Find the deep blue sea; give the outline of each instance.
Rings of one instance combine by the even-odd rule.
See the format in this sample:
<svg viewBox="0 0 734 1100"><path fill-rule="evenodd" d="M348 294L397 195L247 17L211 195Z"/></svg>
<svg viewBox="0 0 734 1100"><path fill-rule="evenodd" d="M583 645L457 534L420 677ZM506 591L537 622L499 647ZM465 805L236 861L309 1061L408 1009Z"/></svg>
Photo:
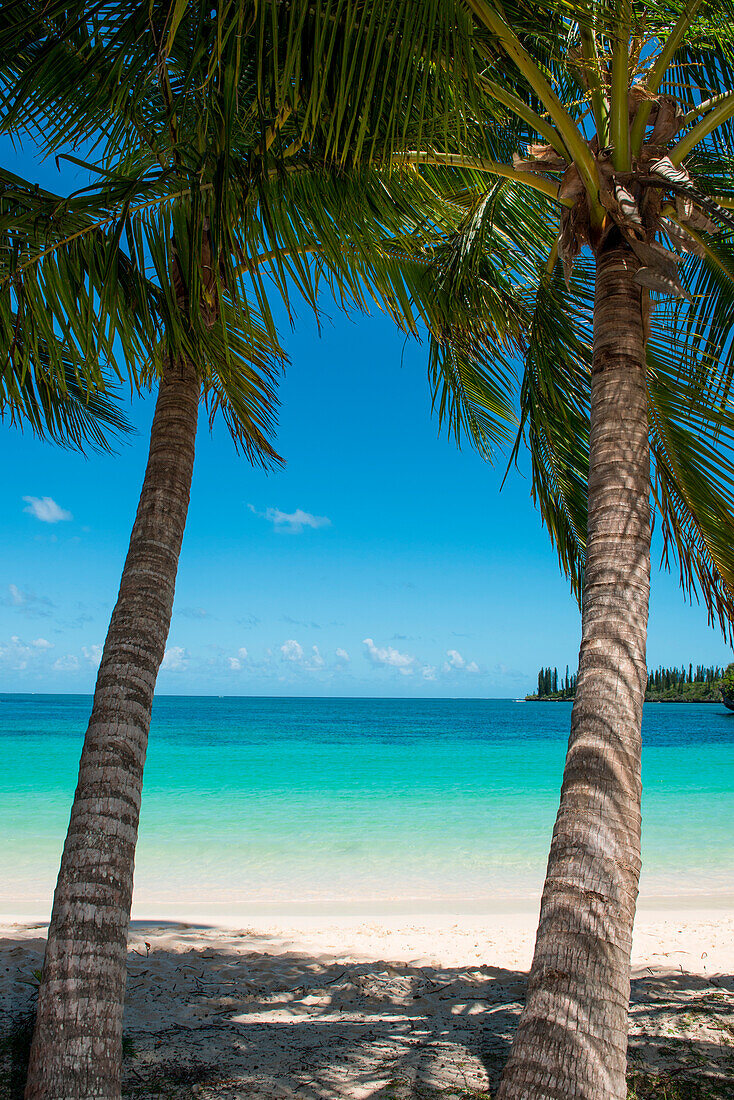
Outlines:
<svg viewBox="0 0 734 1100"><path fill-rule="evenodd" d="M135 914L191 919L273 911L475 912L533 908L538 901L558 798L570 717L570 704L479 700L436 700L159 697L154 706L136 870ZM734 715L718 705L645 704L642 900L648 904L730 905L734 898ZM48 912L75 783L78 759L91 701L87 696L1 695L0 700L0 890L0 912L41 918Z"/></svg>

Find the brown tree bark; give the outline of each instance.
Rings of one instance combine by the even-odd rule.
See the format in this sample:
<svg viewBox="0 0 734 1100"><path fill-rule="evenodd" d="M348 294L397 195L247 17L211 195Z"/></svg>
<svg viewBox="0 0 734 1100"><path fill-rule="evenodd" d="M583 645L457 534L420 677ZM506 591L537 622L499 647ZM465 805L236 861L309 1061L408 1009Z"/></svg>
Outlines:
<svg viewBox="0 0 734 1100"><path fill-rule="evenodd" d="M582 633L578 679L559 809L552 840L527 999L496 1100L625 1100L630 954L640 866L641 726L646 680L646 643L650 571L650 470L644 328L640 287L633 282L638 263L617 234L597 255L593 350L587 555L582 602Z"/></svg>
<svg viewBox="0 0 734 1100"><path fill-rule="evenodd" d="M122 1019L133 873L143 774L154 689L169 632L177 568L187 514L193 469L200 385L193 367L185 362L167 366L161 380L151 433L149 458L129 548L97 678L93 708L82 751L78 781L54 899L26 1089L26 1100L118 1100L120 1093Z"/></svg>

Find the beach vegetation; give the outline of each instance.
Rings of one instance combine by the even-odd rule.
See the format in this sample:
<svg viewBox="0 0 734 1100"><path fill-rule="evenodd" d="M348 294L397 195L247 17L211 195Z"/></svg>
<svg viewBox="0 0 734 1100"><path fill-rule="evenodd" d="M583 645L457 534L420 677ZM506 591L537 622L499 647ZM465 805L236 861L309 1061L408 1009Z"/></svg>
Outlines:
<svg viewBox="0 0 734 1100"><path fill-rule="evenodd" d="M720 1078L699 1074L695 1075L678 1071L674 1073L658 1073L634 1071L628 1075L628 1087L627 1100L727 1100L731 1095L731 1086L729 1082Z"/></svg>
<svg viewBox="0 0 734 1100"><path fill-rule="evenodd" d="M649 669L645 697L645 702L721 702L724 694L726 673L720 666L689 665L660 667L656 669ZM525 697L527 701L567 701L575 698L576 677L569 674L567 665L565 678L554 668L547 667L539 671L537 691ZM730 682L729 694L734 694L734 676Z"/></svg>
<svg viewBox="0 0 734 1100"><path fill-rule="evenodd" d="M720 684L720 689L722 700L734 710L734 663L730 663L722 676Z"/></svg>

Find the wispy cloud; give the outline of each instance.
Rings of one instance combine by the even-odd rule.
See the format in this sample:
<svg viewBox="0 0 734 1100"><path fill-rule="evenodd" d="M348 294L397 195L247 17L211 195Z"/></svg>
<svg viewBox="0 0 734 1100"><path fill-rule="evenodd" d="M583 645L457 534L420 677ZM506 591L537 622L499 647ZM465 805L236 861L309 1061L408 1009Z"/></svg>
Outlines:
<svg viewBox="0 0 734 1100"><path fill-rule="evenodd" d="M12 583L8 585L8 596L4 602L10 606L17 607L24 606L29 600L34 598L28 593L22 592L16 585Z"/></svg>
<svg viewBox="0 0 734 1100"><path fill-rule="evenodd" d="M257 616L251 614L237 619L234 621L239 625L251 628L257 627L261 621Z"/></svg>
<svg viewBox="0 0 734 1100"><path fill-rule="evenodd" d="M72 513L60 507L52 498L47 496L40 498L32 496L24 496L23 501L27 503L24 512L29 513L42 522L54 524L63 521L69 521L73 519Z"/></svg>
<svg viewBox="0 0 734 1100"><path fill-rule="evenodd" d="M55 661L52 667L54 671L69 672L77 671L79 667L79 660L74 654L66 654Z"/></svg>
<svg viewBox="0 0 734 1100"><path fill-rule="evenodd" d="M350 656L348 652L340 647L336 649L336 656L339 661L350 662Z"/></svg>
<svg viewBox="0 0 734 1100"><path fill-rule="evenodd" d="M396 668L403 675L412 675L416 660L414 656L404 653L391 646L380 647L376 646L372 638L365 638L362 643L366 648L366 657L374 664Z"/></svg>
<svg viewBox="0 0 734 1100"><path fill-rule="evenodd" d="M184 607L176 610L176 614L181 617L190 619L201 620L210 617L209 613L205 608L199 607Z"/></svg>
<svg viewBox="0 0 734 1100"><path fill-rule="evenodd" d="M11 583L7 587L7 595L0 599L0 605L12 608L25 615L33 617L49 617L55 605L48 597L38 595L30 591L21 589L16 585Z"/></svg>
<svg viewBox="0 0 734 1100"><path fill-rule="evenodd" d="M299 626L305 629L321 629L321 624L313 621L301 620L296 619L288 615L283 615L281 621L291 625Z"/></svg>
<svg viewBox="0 0 734 1100"><path fill-rule="evenodd" d="M290 533L300 533L306 528L316 529L331 526L331 521L328 517L315 515L298 508L293 513L286 513L277 508L269 507L263 512L258 511L253 504L248 504L249 510L255 515L272 523L275 529Z"/></svg>

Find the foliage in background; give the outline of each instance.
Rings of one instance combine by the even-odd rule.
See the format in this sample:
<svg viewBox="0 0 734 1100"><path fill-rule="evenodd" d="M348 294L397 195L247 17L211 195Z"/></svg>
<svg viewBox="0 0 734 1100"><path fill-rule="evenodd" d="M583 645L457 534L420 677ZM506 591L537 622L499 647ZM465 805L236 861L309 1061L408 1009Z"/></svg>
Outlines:
<svg viewBox="0 0 734 1100"><path fill-rule="evenodd" d="M730 664L726 671L718 666L691 665L685 667L660 667L648 671L648 682L645 700L667 702L720 702L724 696L734 698L734 664ZM559 676L557 668L546 667L539 671L537 692L525 697L529 701L558 701L571 700L575 697L576 675L569 676L569 670L567 665L565 677Z"/></svg>

